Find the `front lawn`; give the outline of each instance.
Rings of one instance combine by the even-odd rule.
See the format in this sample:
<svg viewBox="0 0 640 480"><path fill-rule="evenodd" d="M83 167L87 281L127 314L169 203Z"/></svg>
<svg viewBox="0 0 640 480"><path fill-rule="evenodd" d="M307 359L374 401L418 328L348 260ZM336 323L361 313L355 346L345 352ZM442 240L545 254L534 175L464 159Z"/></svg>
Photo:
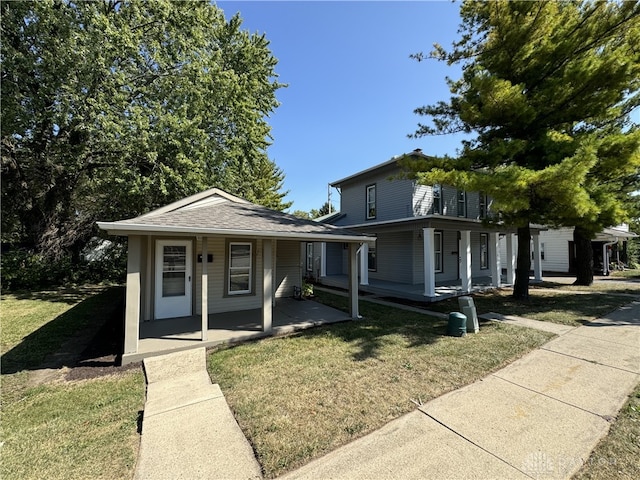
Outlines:
<svg viewBox="0 0 640 480"><path fill-rule="evenodd" d="M92 323L100 322L119 304L123 289L100 289L85 289L15 294L3 294L1 303L2 315L1 343L2 347L2 463L0 467L0 479L74 479L78 478L115 479L132 478L137 455L139 438L137 431L138 416L144 405L144 380L141 370L127 371L96 379L70 382L64 380L64 368L55 369L59 378L51 383L38 384L34 379L39 365L48 355L58 352L62 345L92 328Z"/></svg>
<svg viewBox="0 0 640 480"><path fill-rule="evenodd" d="M482 324L480 332L462 338L446 337L446 321L399 309L361 302L362 320L316 328L291 337L271 338L230 348L222 348L208 355L208 366L213 382L219 383L241 427L254 448L266 476L271 478L288 471L374 430L416 408L412 400L425 402L483 377L546 342L552 335L540 331L489 322ZM347 299L318 291L320 301L347 310Z"/></svg>

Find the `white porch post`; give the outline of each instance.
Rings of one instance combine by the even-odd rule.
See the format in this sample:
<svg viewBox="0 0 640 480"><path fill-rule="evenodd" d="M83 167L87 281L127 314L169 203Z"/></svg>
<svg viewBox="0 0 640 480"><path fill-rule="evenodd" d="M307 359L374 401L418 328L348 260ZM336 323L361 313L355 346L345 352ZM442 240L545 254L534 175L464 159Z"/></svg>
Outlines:
<svg viewBox="0 0 640 480"><path fill-rule="evenodd" d="M320 271L320 277L326 277L326 242L321 242L321 250Z"/></svg>
<svg viewBox="0 0 640 480"><path fill-rule="evenodd" d="M499 243L499 235L497 232L489 233L489 259L491 266L491 281L493 286L500 287L501 285L501 263Z"/></svg>
<svg viewBox="0 0 640 480"><path fill-rule="evenodd" d="M202 258L201 281L201 341L207 341L208 325L208 237L202 237Z"/></svg>
<svg viewBox="0 0 640 480"><path fill-rule="evenodd" d="M424 283L425 285L424 296L435 297L435 264L434 241L434 236L435 228L423 228L423 240L424 272Z"/></svg>
<svg viewBox="0 0 640 480"><path fill-rule="evenodd" d="M138 349L141 295L140 288L141 262L141 236L137 235L129 235L128 240L127 273L126 288L126 300L124 342L124 354L128 354L137 353Z"/></svg>
<svg viewBox="0 0 640 480"><path fill-rule="evenodd" d="M541 250L540 245L540 240L539 233L532 233L533 247L533 251L534 259L533 257L534 268L533 266L534 274L534 279L540 281L542 280Z"/></svg>
<svg viewBox="0 0 640 480"><path fill-rule="evenodd" d="M272 332L272 320L273 298L273 245L272 240L265 239L262 246L263 254L263 297L262 312L263 332Z"/></svg>
<svg viewBox="0 0 640 480"><path fill-rule="evenodd" d="M514 244L515 238L515 234L511 233L507 233L505 237L506 244L507 266L507 275L506 280L507 284L513 285L515 282L516 258Z"/></svg>
<svg viewBox="0 0 640 480"><path fill-rule="evenodd" d="M461 259L461 285L463 293L469 293L472 289L471 260L471 248L470 231L461 231L460 253Z"/></svg>
<svg viewBox="0 0 640 480"><path fill-rule="evenodd" d="M368 252L369 250L368 245L365 241L362 245L360 249L360 285L369 285L368 278Z"/></svg>
<svg viewBox="0 0 640 480"><path fill-rule="evenodd" d="M359 319L358 298L358 272L357 255L358 245L354 243L349 243L349 259L348 263L349 267L348 271L349 279L349 302L350 312L352 319Z"/></svg>

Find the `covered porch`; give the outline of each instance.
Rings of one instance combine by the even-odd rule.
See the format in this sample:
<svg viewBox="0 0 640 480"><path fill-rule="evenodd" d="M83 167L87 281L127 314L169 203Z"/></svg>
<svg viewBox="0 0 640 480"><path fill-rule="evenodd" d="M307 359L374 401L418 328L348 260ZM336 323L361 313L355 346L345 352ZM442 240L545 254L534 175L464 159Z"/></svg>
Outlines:
<svg viewBox="0 0 640 480"><path fill-rule="evenodd" d="M134 353L125 353L122 360L123 364L139 361L145 358L197 347L211 347L223 344L229 344L276 335L281 335L316 326L351 320L351 315L311 300L299 300L291 298L280 298L273 309L272 326L271 332L263 332L262 317L262 309L256 309L210 314L208 316L207 340L202 340L201 315L160 320L140 323L138 351Z"/></svg>

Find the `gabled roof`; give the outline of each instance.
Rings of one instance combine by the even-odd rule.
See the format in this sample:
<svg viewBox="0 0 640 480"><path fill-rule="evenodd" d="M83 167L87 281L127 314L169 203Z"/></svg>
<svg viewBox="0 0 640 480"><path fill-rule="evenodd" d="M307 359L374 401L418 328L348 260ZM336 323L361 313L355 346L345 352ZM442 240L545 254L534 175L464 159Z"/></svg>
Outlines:
<svg viewBox="0 0 640 480"><path fill-rule="evenodd" d="M366 175L375 171L384 169L389 167L393 167L397 165L398 160L405 157L410 156L416 157L431 158L426 155L422 153L421 149L417 149L412 152L400 155L395 156L389 160L366 169L341 179L330 183L330 186L335 187L340 187L342 184L362 176Z"/></svg>
<svg viewBox="0 0 640 480"><path fill-rule="evenodd" d="M217 235L298 239L309 241L335 241L339 242L368 241L373 240L364 235L341 228L308 220L301 219L289 214L269 209L252 203L216 188L204 191L137 217L115 222L98 222L98 227L115 235L124 235L158 233L165 233L200 235Z"/></svg>

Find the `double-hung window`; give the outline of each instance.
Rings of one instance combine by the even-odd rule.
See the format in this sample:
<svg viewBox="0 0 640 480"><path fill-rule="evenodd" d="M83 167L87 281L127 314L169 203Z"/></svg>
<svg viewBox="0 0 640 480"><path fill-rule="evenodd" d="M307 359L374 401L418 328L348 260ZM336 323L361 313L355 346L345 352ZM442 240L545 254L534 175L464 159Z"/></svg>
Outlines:
<svg viewBox="0 0 640 480"><path fill-rule="evenodd" d="M306 246L306 270L310 272L313 271L313 243L307 243Z"/></svg>
<svg viewBox="0 0 640 480"><path fill-rule="evenodd" d="M489 243L488 234L484 233L480 233L480 269L488 269L489 267L488 251Z"/></svg>
<svg viewBox="0 0 640 480"><path fill-rule="evenodd" d="M366 187L366 219L376 219L376 186L377 185L373 184Z"/></svg>
<svg viewBox="0 0 640 480"><path fill-rule="evenodd" d="M372 271L376 271L377 269L377 262L376 247L374 246L369 246L368 249L368 270Z"/></svg>
<svg viewBox="0 0 640 480"><path fill-rule="evenodd" d="M484 193L480 192L479 197L479 217L482 219L486 218L487 214L487 197Z"/></svg>
<svg viewBox="0 0 640 480"><path fill-rule="evenodd" d="M442 214L443 209L442 208L442 189L440 184L436 184L432 186L433 196L433 203L432 214Z"/></svg>
<svg viewBox="0 0 640 480"><path fill-rule="evenodd" d="M463 190L458 190L457 194L458 212L458 217L466 217L466 208L467 204L466 199L466 192Z"/></svg>
<svg viewBox="0 0 640 480"><path fill-rule="evenodd" d="M252 243L234 242L229 243L229 255L228 290L228 294L231 295L251 293L252 283Z"/></svg>
<svg viewBox="0 0 640 480"><path fill-rule="evenodd" d="M434 269L435 273L443 273L443 244L442 231L434 231Z"/></svg>

